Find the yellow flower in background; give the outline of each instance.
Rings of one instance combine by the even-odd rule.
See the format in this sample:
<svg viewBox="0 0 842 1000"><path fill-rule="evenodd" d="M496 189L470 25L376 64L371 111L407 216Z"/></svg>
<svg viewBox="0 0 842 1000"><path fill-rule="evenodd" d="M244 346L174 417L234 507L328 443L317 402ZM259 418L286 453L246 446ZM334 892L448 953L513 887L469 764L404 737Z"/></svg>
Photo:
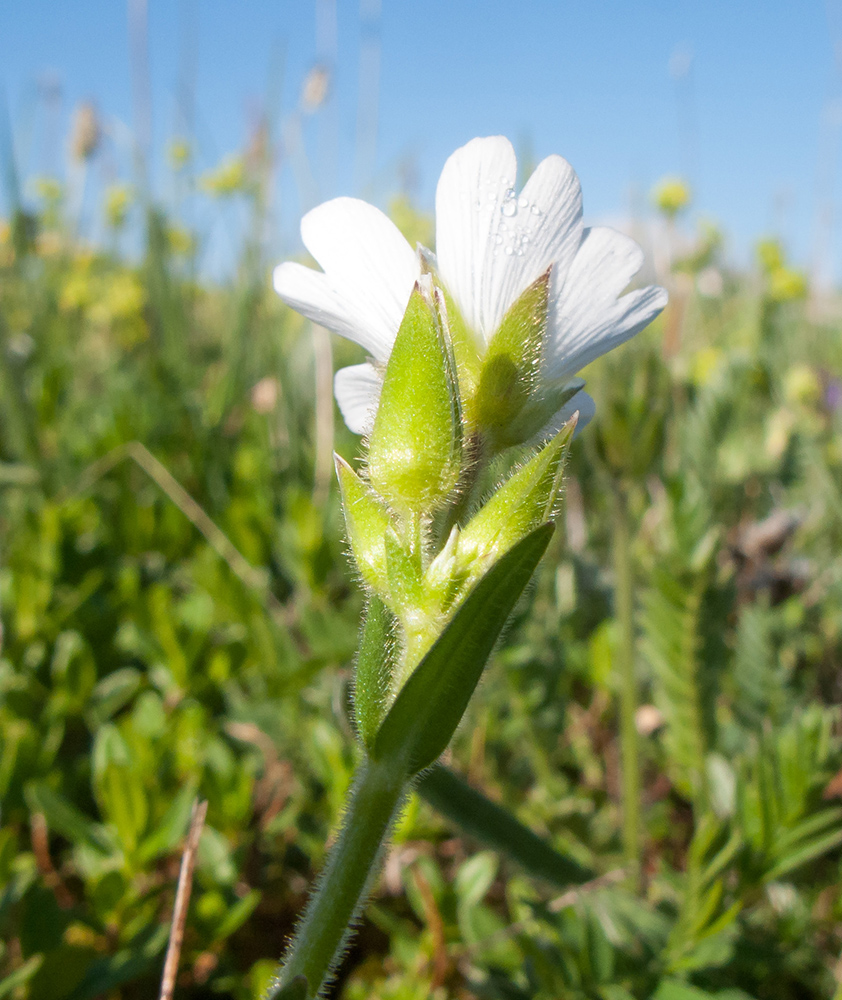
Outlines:
<svg viewBox="0 0 842 1000"><path fill-rule="evenodd" d="M756 251L759 263L766 273L770 273L784 266L784 261L783 250L779 242L774 239L765 239L760 241L757 245Z"/></svg>
<svg viewBox="0 0 842 1000"><path fill-rule="evenodd" d="M117 344L125 350L147 339L148 331L144 312L146 301L145 289L137 277L132 271L118 271L118 272L100 276L95 285L95 294L88 313L92 323L110 331Z"/></svg>
<svg viewBox="0 0 842 1000"><path fill-rule="evenodd" d="M169 162L172 169L177 172L182 170L191 159L192 151L189 143L183 139L173 139L169 145L167 152Z"/></svg>
<svg viewBox="0 0 842 1000"><path fill-rule="evenodd" d="M805 276L801 273L786 267L782 267L770 274L769 295L775 302L782 302L798 300L804 298L807 292L807 284Z"/></svg>
<svg viewBox="0 0 842 1000"><path fill-rule="evenodd" d="M129 210L134 200L134 194L132 188L125 184L113 184L107 189L105 197L105 213L109 226L114 229L120 229L124 225Z"/></svg>
<svg viewBox="0 0 842 1000"><path fill-rule="evenodd" d="M777 462L782 458L796 429L798 422L797 418L793 411L786 407L782 407L770 414L767 420L766 427L765 444L767 455Z"/></svg>
<svg viewBox="0 0 842 1000"><path fill-rule="evenodd" d="M101 281L98 295L90 310L91 317L95 322L112 323L132 319L141 314L145 303L145 293L142 285L136 276L130 272L123 271L112 275Z"/></svg>
<svg viewBox="0 0 842 1000"><path fill-rule="evenodd" d="M57 205L62 201L64 194L64 187L56 178L46 176L35 178L32 182L32 187L35 194L38 199L47 206L53 206Z"/></svg>
<svg viewBox="0 0 842 1000"><path fill-rule="evenodd" d="M721 349L711 346L707 346L697 351L693 356L690 363L690 378L695 385L701 387L708 385L714 378L720 367L723 359L723 353Z"/></svg>
<svg viewBox="0 0 842 1000"><path fill-rule="evenodd" d="M661 180L655 187L652 197L655 205L667 218L672 219L681 211L689 205L691 200L691 191L688 184L679 177L668 177Z"/></svg>
<svg viewBox="0 0 842 1000"><path fill-rule="evenodd" d="M176 255L185 256L189 256L194 253L196 246L195 238L192 233L183 227L174 224L167 227L167 241L171 252Z"/></svg>
<svg viewBox="0 0 842 1000"><path fill-rule="evenodd" d="M822 387L816 372L807 364L797 364L790 369L785 378L783 387L786 403L809 407L814 407L822 398Z"/></svg>
<svg viewBox="0 0 842 1000"><path fill-rule="evenodd" d="M0 219L0 267L10 266L14 260L14 250L11 243L11 227L7 220Z"/></svg>
<svg viewBox="0 0 842 1000"><path fill-rule="evenodd" d="M70 272L64 282L59 295L59 307L62 312L71 312L86 308L93 302L95 291L92 270L93 256L89 253L80 253L74 259Z"/></svg>
<svg viewBox="0 0 842 1000"><path fill-rule="evenodd" d="M64 202L65 190L60 181L52 176L34 177L29 186L40 204L39 217L40 228L58 228L62 221L62 206Z"/></svg>
<svg viewBox="0 0 842 1000"><path fill-rule="evenodd" d="M782 245L777 239L766 239L759 242L756 250L759 263L767 278L767 294L772 301L780 303L804 298L807 292L807 282L805 276L787 265Z"/></svg>
<svg viewBox="0 0 842 1000"><path fill-rule="evenodd" d="M247 186L247 174L244 159L240 156L228 156L216 168L203 174L199 180L199 187L211 196L218 198L227 197L244 191Z"/></svg>

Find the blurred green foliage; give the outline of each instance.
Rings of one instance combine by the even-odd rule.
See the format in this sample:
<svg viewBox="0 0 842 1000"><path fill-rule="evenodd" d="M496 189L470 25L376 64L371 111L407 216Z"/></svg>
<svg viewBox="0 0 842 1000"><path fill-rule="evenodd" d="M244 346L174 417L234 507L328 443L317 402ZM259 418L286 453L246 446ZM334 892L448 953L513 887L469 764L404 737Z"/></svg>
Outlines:
<svg viewBox="0 0 842 1000"><path fill-rule="evenodd" d="M247 242L236 278L217 286L196 279L196 237L147 204L142 259L80 245L63 217L61 188L42 185L40 214L18 213L0 229L0 858L0 997L42 1000L131 999L157 995L182 846L195 797L209 801L177 985L178 997L259 998L335 829L354 763L347 679L363 601L346 565L337 492L321 489L316 411L333 405L319 382L310 329L275 299L258 238ZM764 243L757 278L725 273L710 232L673 269L673 302L662 322L587 372L598 416L572 448L561 530L457 734L450 765L595 879L566 892L531 877L502 853L485 850L417 796L411 799L335 991L347 1000L551 999L780 1000L834 995L841 944L842 776L839 720L842 580L842 344L838 321L812 318L778 247ZM612 490L620 483L624 494L634 584L643 857L639 893L624 877L616 705L618 633L613 611ZM252 198L259 218L259 193L228 165L208 182L218 196ZM405 199L395 203L397 222L412 235L431 230ZM113 227L121 226L135 196L115 188L106 207ZM336 449L352 459L357 441L336 422ZM354 347L335 341L342 364L355 361Z"/></svg>

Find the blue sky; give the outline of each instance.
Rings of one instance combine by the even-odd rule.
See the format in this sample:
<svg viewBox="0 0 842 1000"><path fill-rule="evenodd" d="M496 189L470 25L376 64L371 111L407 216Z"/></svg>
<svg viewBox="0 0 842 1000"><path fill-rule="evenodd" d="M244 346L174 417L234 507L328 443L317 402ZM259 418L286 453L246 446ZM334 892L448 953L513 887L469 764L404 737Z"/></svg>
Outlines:
<svg viewBox="0 0 842 1000"><path fill-rule="evenodd" d="M504 133L535 159L559 151L571 161L582 179L586 213L592 219L620 218L644 202L655 180L668 173L689 174L696 194L696 211L718 220L729 234L733 257L744 260L755 237L776 231L804 266L814 253L817 211L837 196L836 167L842 82L832 54L842 41L842 0L753 0L690 2L597 0L469 3L456 0L381 0L349 0L148 0L154 176L162 197L170 190L162 150L177 126L179 79L188 79L195 93L195 131L200 168L242 147L267 95L275 94L281 117L289 123L305 75L318 59L336 57L332 98L319 115L302 123L314 182L300 185L289 163L282 164L279 192L281 242L294 249L295 219L302 206L339 193L360 193L380 201L406 183L423 207L431 207L436 178L446 155L474 135ZM80 99L93 96L105 118L133 126L127 4L113 1L0 0L0 72L25 173L60 169L64 148L54 137L66 129L72 107ZM357 139L361 57L370 77L379 50L377 141L373 162L361 161ZM61 81L62 100L55 127L35 94L45 78ZM114 175L131 171L125 139L117 141L100 172ZM842 240L829 244L836 274ZM691 67L678 81L670 68L674 69ZM363 128L372 127L370 103Z"/></svg>

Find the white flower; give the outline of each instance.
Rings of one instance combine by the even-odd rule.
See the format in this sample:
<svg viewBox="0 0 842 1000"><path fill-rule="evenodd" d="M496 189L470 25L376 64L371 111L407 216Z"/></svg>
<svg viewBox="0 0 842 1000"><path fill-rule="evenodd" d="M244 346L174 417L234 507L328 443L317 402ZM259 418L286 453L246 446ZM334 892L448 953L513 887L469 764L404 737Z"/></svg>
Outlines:
<svg viewBox="0 0 842 1000"><path fill-rule="evenodd" d="M584 366L640 331L662 310L668 298L664 289L652 286L621 295L643 263L643 253L633 240L607 227L583 227L581 189L573 168L558 154L542 160L520 194L515 189L517 162L511 142L500 136L474 139L449 157L439 180L436 196L436 263L438 275L479 340L487 344L514 301L551 267L547 333L541 373L551 380L571 379ZM370 428L385 365L414 285L422 272L419 255L384 214L364 201L340 197L316 207L301 220L302 241L323 270L319 272L296 263L282 263L274 272L275 289L289 305L318 323L364 346L374 362L343 368L335 376L335 394L349 429L362 434ZM582 425L593 413L593 400L580 390L556 417L555 425L578 409Z"/></svg>

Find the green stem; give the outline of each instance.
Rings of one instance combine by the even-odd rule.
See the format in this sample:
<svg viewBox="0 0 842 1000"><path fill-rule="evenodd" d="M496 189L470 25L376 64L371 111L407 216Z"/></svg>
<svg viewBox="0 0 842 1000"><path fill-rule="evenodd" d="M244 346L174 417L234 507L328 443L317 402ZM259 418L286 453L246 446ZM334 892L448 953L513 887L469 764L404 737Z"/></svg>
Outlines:
<svg viewBox="0 0 842 1000"><path fill-rule="evenodd" d="M638 737L635 721L638 697L635 670L635 647L633 593L633 572L630 547L629 518L626 493L623 484L616 482L614 492L614 517L615 611L619 627L618 671L620 684L620 736L622 784L623 838L625 864L628 870L630 883L639 889L640 879L640 775Z"/></svg>
<svg viewBox="0 0 842 1000"><path fill-rule="evenodd" d="M277 977L268 990L265 1000L270 1000L298 976L304 976L308 984L307 998L316 997L337 966L346 943L350 927L364 904L378 865L381 850L406 789L405 773L392 765L367 760L359 767L339 837L331 852L317 888L313 894Z"/></svg>

